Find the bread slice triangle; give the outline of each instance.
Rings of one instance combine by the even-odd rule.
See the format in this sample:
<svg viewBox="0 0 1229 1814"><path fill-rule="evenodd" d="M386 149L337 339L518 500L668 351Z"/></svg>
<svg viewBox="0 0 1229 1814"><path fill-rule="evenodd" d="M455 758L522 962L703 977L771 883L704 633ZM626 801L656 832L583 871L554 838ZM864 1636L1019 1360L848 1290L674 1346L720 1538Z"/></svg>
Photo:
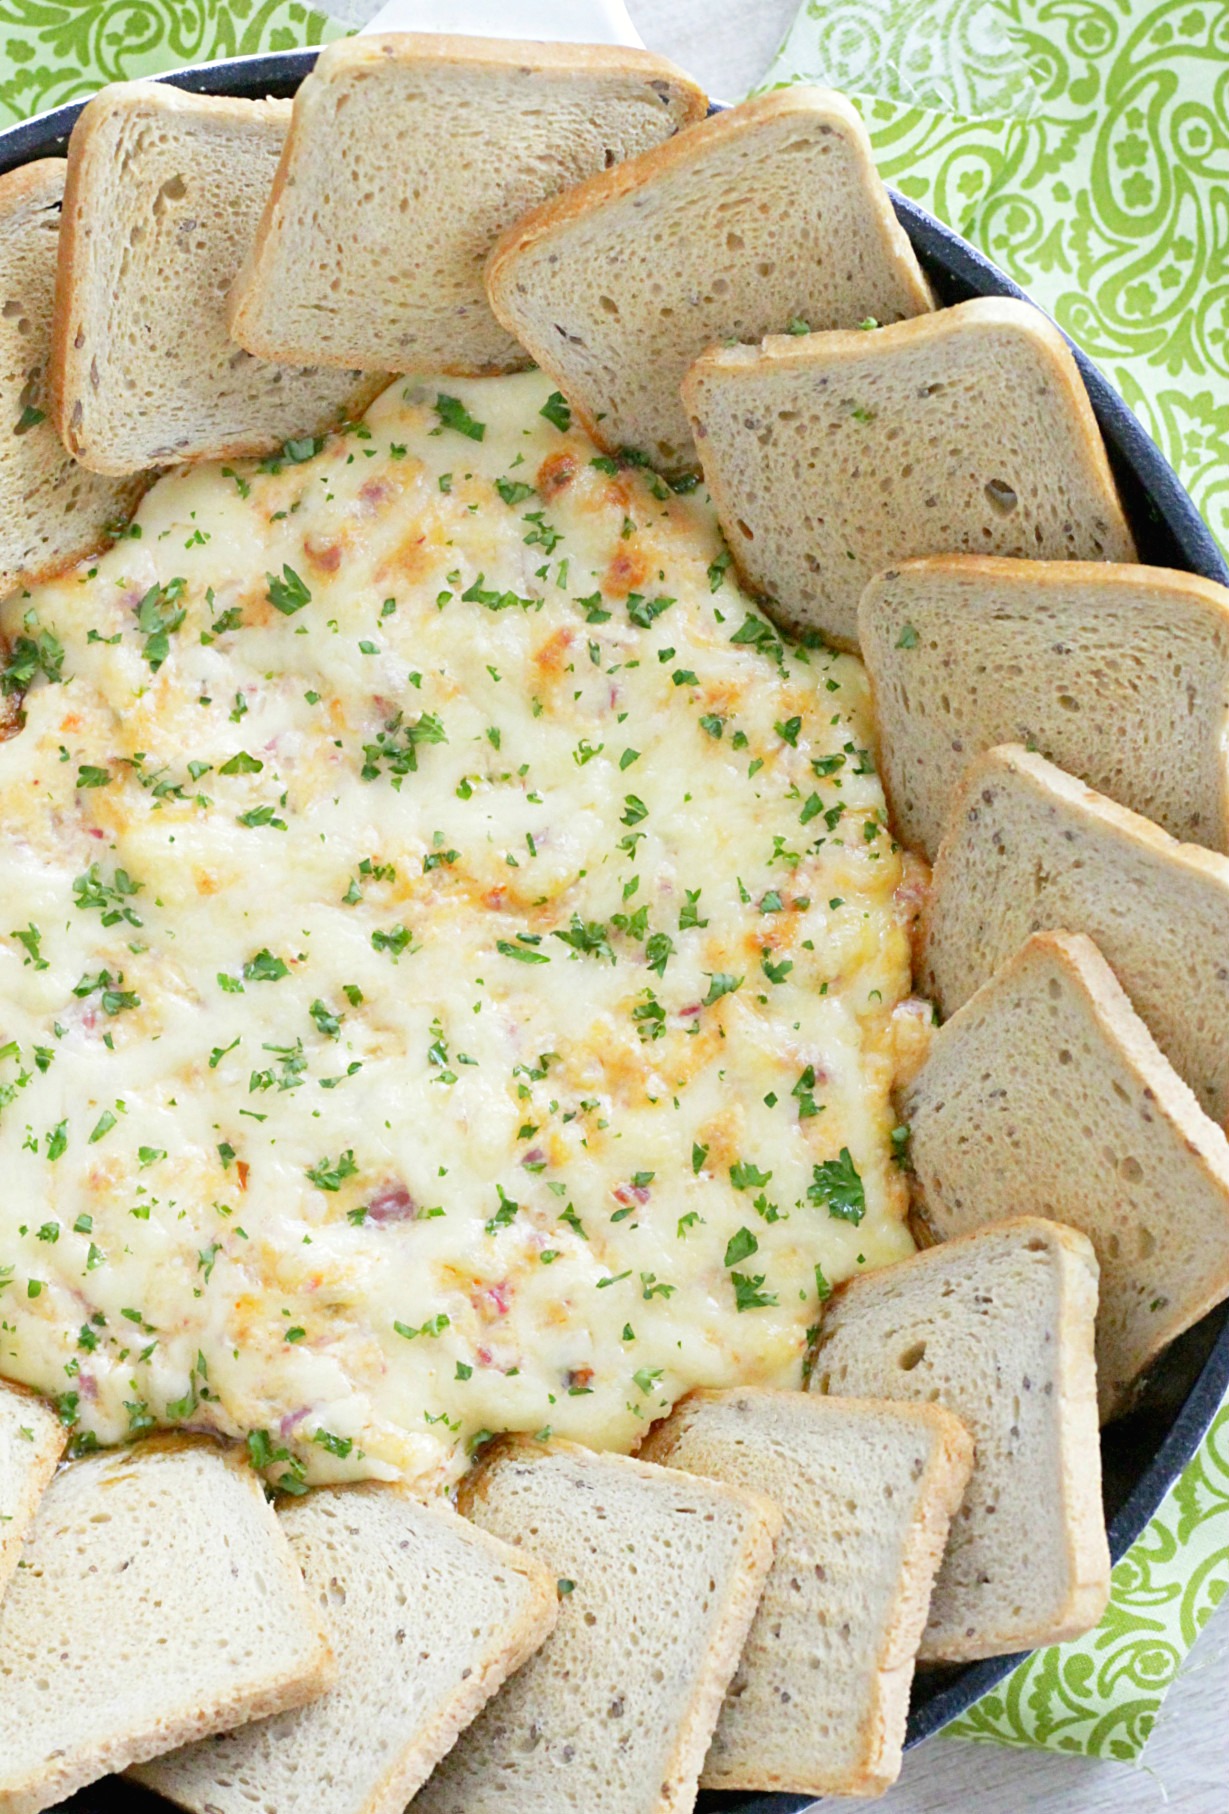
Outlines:
<svg viewBox="0 0 1229 1814"><path fill-rule="evenodd" d="M915 1657L952 1517L961 1503L973 1461L973 1442L960 1421L941 1407L752 1389L692 1392L651 1432L640 1458L768 1493L785 1515L771 1572L714 1734L701 1779L705 1787L771 1789L819 1795L867 1795L883 1792L899 1775Z"/></svg>
<svg viewBox="0 0 1229 1814"><path fill-rule="evenodd" d="M67 1431L49 1405L31 1392L0 1382L0 1600L18 1563L26 1535L36 1515L41 1498L54 1473L67 1441Z"/></svg>
<svg viewBox="0 0 1229 1814"><path fill-rule="evenodd" d="M329 1814L401 1814L411 1796L493 1692L545 1639L557 1619L556 1581L539 1563L491 1537L446 1508L423 1505L393 1487L368 1484L321 1490L279 1506L280 1522L326 1624L339 1673L334 1688L309 1706L239 1728L133 1768L135 1778L195 1814L251 1814L253 1807L272 1807L280 1814L318 1814L324 1801Z"/></svg>
<svg viewBox="0 0 1229 1814"><path fill-rule="evenodd" d="M1020 299L981 298L871 331L770 337L759 347L714 347L698 360L684 379L683 394L708 484L736 563L751 588L775 600L783 621L849 648L857 645L857 601L874 574L907 558L933 554L973 553L1036 559L1133 561L1135 550L1085 387L1067 341L1041 311Z"/></svg>
<svg viewBox="0 0 1229 1814"><path fill-rule="evenodd" d="M1130 1407L1133 1384L1169 1342L1229 1295L1229 1142L1165 1059L1096 946L1082 934L1038 933L937 1032L929 1056L902 1098L920 1211L935 1234L944 1239L1017 1213L1037 1214L1082 1230L1097 1251L1100 1273L1097 1338L1098 1393L1103 1420Z"/></svg>
<svg viewBox="0 0 1229 1814"><path fill-rule="evenodd" d="M227 1727L300 1705L331 1685L332 1661L322 1625L259 1478L236 1454L208 1442L172 1437L79 1460L58 1473L45 1494L0 1609L0 1806L12 1814L34 1814L109 1773Z"/></svg>
<svg viewBox="0 0 1229 1814"><path fill-rule="evenodd" d="M758 1495L619 1456L592 1453L574 1445L504 1437L461 1485L460 1508L484 1529L539 1559L558 1580L561 1616L551 1636L466 1731L413 1803L415 1814L573 1814L582 1807L608 1814L690 1814L705 1753L768 1571L781 1519L775 1507Z"/></svg>
<svg viewBox="0 0 1229 1814"><path fill-rule="evenodd" d="M0 594L47 579L107 544L114 525L127 519L142 489L142 481L107 479L86 471L66 452L50 419L47 374L52 338L52 317L66 161L49 157L0 176L0 439Z"/></svg>
<svg viewBox="0 0 1229 1814"><path fill-rule="evenodd" d="M810 1388L823 1393L942 1404L965 1424L976 1446L973 1471L934 1586L919 1655L924 1660L963 1661L1040 1647L1076 1636L1098 1622L1108 1599L1110 1563L1102 1506L1093 1336L1097 1296L1097 1263L1090 1241L1076 1230L1032 1217L1017 1217L925 1250L912 1258L851 1280L835 1292L822 1323Z"/></svg>
<svg viewBox="0 0 1229 1814"><path fill-rule="evenodd" d="M1229 590L1195 575L1142 566L1091 562L1036 562L973 556L936 556L903 563L872 578L858 605L859 642L872 681L881 769L898 837L933 860L962 775L971 760L999 743L1022 742L1120 803L1155 821L1173 835L1224 852L1229 844Z"/></svg>
<svg viewBox="0 0 1229 1814"><path fill-rule="evenodd" d="M386 381L378 374L274 365L255 360L230 338L226 317L226 293L250 247L289 126L291 103L204 96L147 80L106 87L86 105L71 135L60 244L51 371L52 415L64 445L90 471L122 475L177 461L268 452L294 436L311 435L364 408Z"/></svg>
<svg viewBox="0 0 1229 1814"><path fill-rule="evenodd" d="M1224 1125L1229 1115L1229 858L1174 840L1149 821L1100 795L1040 756L1011 745L989 751L969 767L935 863L931 892L922 919L920 987L950 1017L1037 930L1084 932L1095 942L1163 1052L1214 1120Z"/></svg>
<svg viewBox="0 0 1229 1814"><path fill-rule="evenodd" d="M460 374L518 369L528 363L524 350L490 313L482 269L496 238L510 223L564 189L663 140L705 112L706 97L676 66L645 51L611 46L522 43L433 34L390 34L354 37L327 47L296 95L291 129L254 247L231 295L231 328L242 345L265 358Z"/></svg>
<svg viewBox="0 0 1229 1814"><path fill-rule="evenodd" d="M669 143L593 179L509 229L493 253L486 278L493 311L559 385L594 438L611 452L631 446L669 473L695 466L696 454L678 390L688 366L715 340L759 338L796 322L813 328L854 327L868 316L891 322L930 309L931 292L877 172L861 117L842 95L801 85L760 96L691 127Z"/></svg>

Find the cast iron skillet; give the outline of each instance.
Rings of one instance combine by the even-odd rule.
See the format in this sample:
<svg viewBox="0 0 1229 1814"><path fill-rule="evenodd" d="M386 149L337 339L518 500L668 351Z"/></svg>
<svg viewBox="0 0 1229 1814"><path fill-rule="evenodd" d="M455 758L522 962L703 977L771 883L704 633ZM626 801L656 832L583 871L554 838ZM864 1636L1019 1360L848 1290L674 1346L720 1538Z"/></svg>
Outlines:
<svg viewBox="0 0 1229 1814"><path fill-rule="evenodd" d="M1102 1438L1104 1495L1112 1557L1116 1563L1134 1542L1201 1441L1229 1385L1229 1305L1221 1306L1179 1340L1160 1360L1134 1413L1107 1428ZM1180 481L1143 428L1093 364L1075 350L1143 562L1189 571L1229 585L1229 569ZM893 205L943 305L979 296L1024 296L1016 285L958 235L913 203L894 193ZM316 52L304 50L227 60L159 77L191 92L254 97L290 97L315 63ZM965 1666L921 1670L913 1690L907 1742L912 1746L940 1729L1006 1676L1022 1657L1012 1655ZM71 104L0 132L0 174L43 156L62 155L81 104ZM82 1792L63 1807L75 1814L153 1814L169 1805L115 1778ZM703 1793L696 1814L795 1814L814 1805L808 1797L786 1794Z"/></svg>

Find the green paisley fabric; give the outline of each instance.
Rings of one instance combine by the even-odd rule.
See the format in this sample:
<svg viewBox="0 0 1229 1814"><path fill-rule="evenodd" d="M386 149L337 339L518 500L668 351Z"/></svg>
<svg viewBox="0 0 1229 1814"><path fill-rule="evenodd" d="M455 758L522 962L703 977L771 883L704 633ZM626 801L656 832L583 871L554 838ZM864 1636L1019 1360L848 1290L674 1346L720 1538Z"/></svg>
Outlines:
<svg viewBox="0 0 1229 1814"><path fill-rule="evenodd" d="M810 0L800 14L762 86L816 78L860 96L884 177L977 243L1034 296L1102 367L1178 469L1223 547L1229 539L1229 6L1170 0L959 0L939 5L911 0Z"/></svg>
<svg viewBox="0 0 1229 1814"><path fill-rule="evenodd" d="M1178 470L1223 547L1229 539L1229 5L1172 0L811 0L801 10L761 87L811 80L842 88L860 101L884 177L972 240L1025 288L1100 365ZM1085 1639L1038 1652L948 1730L953 1736L1129 1759L1139 1758L1176 1669L1229 1586L1229 1400L1199 1452L1113 1578L1111 1605L1099 1627Z"/></svg>
<svg viewBox="0 0 1229 1814"><path fill-rule="evenodd" d="M1224 546L1229 538L1229 5L1171 0L808 0L762 85L819 79L859 97L885 178L969 236L1036 297L1101 365L1167 453ZM960 1737L1132 1759L1139 1756L1177 1667L1229 1585L1229 1402L1200 1450L1113 1578L1112 1604L1099 1628L1084 1640L1039 1652L950 1729ZM324 42L345 32L343 5L311 7L298 0L0 0L0 126L89 93L102 84L223 57Z"/></svg>
<svg viewBox="0 0 1229 1814"><path fill-rule="evenodd" d="M1037 1652L1010 1676L1001 1689L989 1694L946 1730L950 1736L1077 1752L1125 1760L1136 1760L1147 1742L1163 1697L1187 1652L1229 1586L1229 1406L1224 1405L1203 1445L1139 1540L1114 1571L1110 1607L1098 1628L1085 1639Z"/></svg>
<svg viewBox="0 0 1229 1814"><path fill-rule="evenodd" d="M329 40L343 31L322 12L296 0L0 0L0 127L94 92L102 83L151 76L176 67L265 50L288 49Z"/></svg>

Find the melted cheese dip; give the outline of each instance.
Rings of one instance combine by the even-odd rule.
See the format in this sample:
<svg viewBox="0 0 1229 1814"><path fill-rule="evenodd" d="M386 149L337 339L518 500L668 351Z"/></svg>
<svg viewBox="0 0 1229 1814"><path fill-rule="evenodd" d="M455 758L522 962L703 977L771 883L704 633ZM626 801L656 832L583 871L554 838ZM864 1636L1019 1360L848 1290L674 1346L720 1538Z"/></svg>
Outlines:
<svg viewBox="0 0 1229 1814"><path fill-rule="evenodd" d="M784 644L737 588L707 499L597 456L540 375L392 385L357 428L267 462L201 466L162 478L107 556L4 607L7 693L26 725L0 748L0 1167L0 1372L53 1394L80 1444L113 1442L153 1425L202 1426L243 1438L276 1481L403 1476L423 1489L448 1485L484 1431L541 1430L625 1450L692 1385L799 1384L807 1336L831 1284L910 1252L903 1182L892 1158L893 1015L908 987L911 901L870 758L866 679L856 659Z"/></svg>

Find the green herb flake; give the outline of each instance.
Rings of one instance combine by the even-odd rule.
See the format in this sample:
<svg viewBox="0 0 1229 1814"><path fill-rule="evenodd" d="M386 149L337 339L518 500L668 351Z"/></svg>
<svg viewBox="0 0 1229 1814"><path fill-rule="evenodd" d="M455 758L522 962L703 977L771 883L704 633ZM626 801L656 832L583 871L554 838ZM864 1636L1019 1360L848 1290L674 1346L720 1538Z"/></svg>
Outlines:
<svg viewBox="0 0 1229 1814"><path fill-rule="evenodd" d="M842 1147L839 1157L813 1165L813 1183L807 1189L807 1200L815 1206L826 1206L831 1217L858 1225L862 1221L866 1207L865 1192L862 1179L854 1163L848 1147Z"/></svg>
<svg viewBox="0 0 1229 1814"><path fill-rule="evenodd" d="M572 414L570 407L561 392L555 390L549 397L538 413L552 424L561 432L565 433L571 428Z"/></svg>
<svg viewBox="0 0 1229 1814"><path fill-rule="evenodd" d="M311 602L311 592L303 580L288 564L284 564L281 578L266 572L267 594L268 601L281 615L292 616Z"/></svg>
<svg viewBox="0 0 1229 1814"><path fill-rule="evenodd" d="M776 1305L778 1301L776 1294L763 1292L760 1288L765 1284L765 1275L749 1276L735 1271L729 1274L734 1288L736 1308L739 1312Z"/></svg>

